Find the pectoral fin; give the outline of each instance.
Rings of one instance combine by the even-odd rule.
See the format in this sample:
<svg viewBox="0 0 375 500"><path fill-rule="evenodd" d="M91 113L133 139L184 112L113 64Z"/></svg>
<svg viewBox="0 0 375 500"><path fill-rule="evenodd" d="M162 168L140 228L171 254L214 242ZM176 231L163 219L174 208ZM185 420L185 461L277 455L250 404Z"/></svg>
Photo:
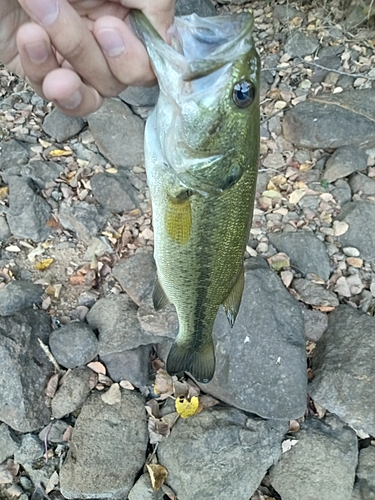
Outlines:
<svg viewBox="0 0 375 500"><path fill-rule="evenodd" d="M158 278L157 278L154 285L153 293L152 297L154 308L157 311L161 309L170 303L170 302L161 285Z"/></svg>
<svg viewBox="0 0 375 500"><path fill-rule="evenodd" d="M231 327L233 327L240 307L244 286L244 270L243 266L239 273L235 283L230 293L223 303L223 306L229 323Z"/></svg>

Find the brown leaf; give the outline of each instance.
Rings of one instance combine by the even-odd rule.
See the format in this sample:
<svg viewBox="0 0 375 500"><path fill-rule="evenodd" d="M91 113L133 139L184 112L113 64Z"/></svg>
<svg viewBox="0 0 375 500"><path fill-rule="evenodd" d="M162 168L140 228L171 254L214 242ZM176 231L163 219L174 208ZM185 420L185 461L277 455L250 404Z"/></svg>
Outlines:
<svg viewBox="0 0 375 500"><path fill-rule="evenodd" d="M49 397L52 398L54 397L57 390L57 388L59 384L59 374L54 374L49 380L47 384L47 386L45 390L45 394Z"/></svg>
<svg viewBox="0 0 375 500"><path fill-rule="evenodd" d="M73 428L70 424L65 431L62 438L64 442L65 441L68 442L70 441L72 436Z"/></svg>
<svg viewBox="0 0 375 500"><path fill-rule="evenodd" d="M170 435L170 429L168 425L160 420L155 418L151 417L148 422L148 427L150 442L152 444L156 444L162 441L166 437Z"/></svg>
<svg viewBox="0 0 375 500"><path fill-rule="evenodd" d="M74 286L81 285L85 284L86 279L85 276L86 275L78 274L69 277L69 283Z"/></svg>
<svg viewBox="0 0 375 500"><path fill-rule="evenodd" d="M203 408L208 408L216 405L220 403L218 400L209 395L201 395L199 399L200 399L200 401L203 406Z"/></svg>
<svg viewBox="0 0 375 500"><path fill-rule="evenodd" d="M156 377L154 387L154 392L157 394L167 394L165 393L172 394L173 392L173 382L172 377L168 374L166 370L162 369L159 369L156 375Z"/></svg>
<svg viewBox="0 0 375 500"><path fill-rule="evenodd" d="M174 395L176 398L181 397L187 397L189 393L190 386L189 385L186 381L181 382L177 380L173 382L173 391Z"/></svg>
<svg viewBox="0 0 375 500"><path fill-rule="evenodd" d="M149 408L151 409L151 415L156 418L160 418L160 410L159 405L155 399L150 399L146 404L146 409Z"/></svg>
<svg viewBox="0 0 375 500"><path fill-rule="evenodd" d="M113 383L109 389L108 391L101 395L102 400L107 404L112 405L116 404L121 402L121 391L120 387L118 383Z"/></svg>
<svg viewBox="0 0 375 500"><path fill-rule="evenodd" d="M163 416L161 419L161 421L168 425L169 428L171 429L176 422L178 420L179 416L178 412L172 412L168 414Z"/></svg>
<svg viewBox="0 0 375 500"><path fill-rule="evenodd" d="M149 473L152 487L154 491L158 491L166 480L168 476L168 472L166 468L163 466L159 464L148 464L150 465L146 465Z"/></svg>

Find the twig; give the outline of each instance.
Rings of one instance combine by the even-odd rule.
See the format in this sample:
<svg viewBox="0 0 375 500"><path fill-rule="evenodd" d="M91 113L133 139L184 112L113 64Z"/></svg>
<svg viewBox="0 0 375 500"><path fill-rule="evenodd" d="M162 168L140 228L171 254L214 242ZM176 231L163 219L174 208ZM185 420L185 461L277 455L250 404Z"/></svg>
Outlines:
<svg viewBox="0 0 375 500"><path fill-rule="evenodd" d="M38 340L38 341L42 349L51 363L53 364L57 372L61 372L61 368L55 359L50 350L48 346L47 347L39 337Z"/></svg>
<svg viewBox="0 0 375 500"><path fill-rule="evenodd" d="M375 77L371 77L364 74L358 73L350 73L343 71L326 67L317 63L310 61L306 61L299 56L298 56L301 62L305 64L314 66L327 71L336 73L341 75L354 77L357 78L363 78L367 79L371 81L375 81Z"/></svg>

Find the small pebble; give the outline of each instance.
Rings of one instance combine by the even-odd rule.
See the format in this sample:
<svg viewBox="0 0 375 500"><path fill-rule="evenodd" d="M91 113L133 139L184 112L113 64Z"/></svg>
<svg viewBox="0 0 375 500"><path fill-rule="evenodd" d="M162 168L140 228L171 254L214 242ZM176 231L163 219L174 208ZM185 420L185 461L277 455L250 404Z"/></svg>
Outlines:
<svg viewBox="0 0 375 500"><path fill-rule="evenodd" d="M342 250L345 255L349 257L359 257L360 253L358 249L354 247L344 247Z"/></svg>

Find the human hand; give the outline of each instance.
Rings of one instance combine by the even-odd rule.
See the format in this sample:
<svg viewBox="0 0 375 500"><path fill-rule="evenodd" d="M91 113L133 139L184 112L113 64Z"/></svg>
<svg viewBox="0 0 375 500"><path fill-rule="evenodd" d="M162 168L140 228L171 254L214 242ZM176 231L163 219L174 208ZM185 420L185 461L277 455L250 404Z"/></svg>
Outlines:
<svg viewBox="0 0 375 500"><path fill-rule="evenodd" d="M146 50L131 29L129 15L131 8L141 9L165 39L167 30L173 21L175 0L0 0L0 61L22 78L26 78L39 95L52 102L66 114L73 116L82 116L97 110L103 102L103 98L117 95L129 85L150 85L155 83L155 76L152 71Z"/></svg>

